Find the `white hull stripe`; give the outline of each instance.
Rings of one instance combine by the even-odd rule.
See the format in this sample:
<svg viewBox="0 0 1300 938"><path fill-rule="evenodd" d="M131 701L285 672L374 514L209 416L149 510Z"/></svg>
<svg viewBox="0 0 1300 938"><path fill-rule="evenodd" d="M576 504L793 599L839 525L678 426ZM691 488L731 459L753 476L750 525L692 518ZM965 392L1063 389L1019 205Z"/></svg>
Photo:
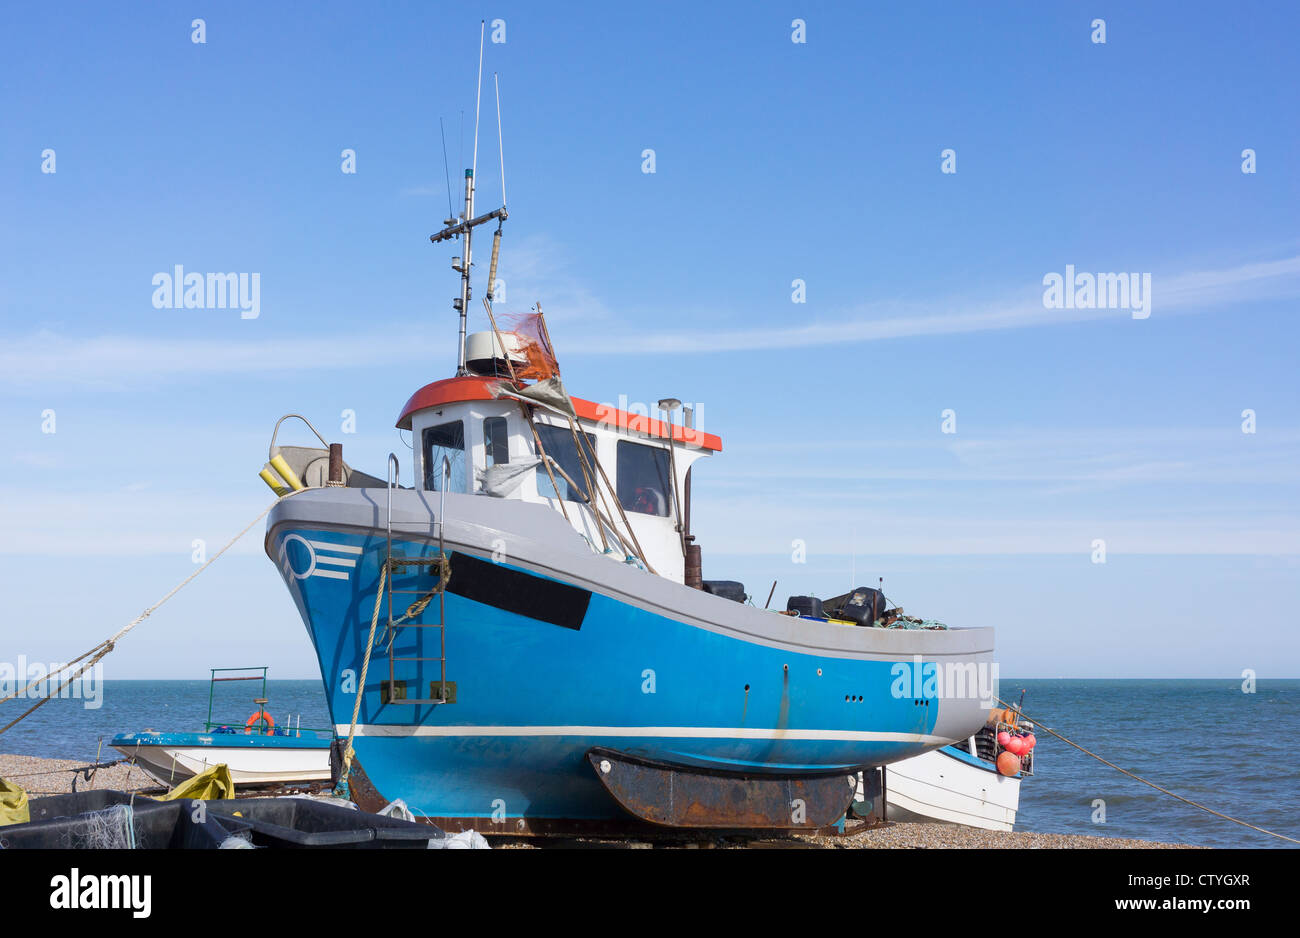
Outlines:
<svg viewBox="0 0 1300 938"><path fill-rule="evenodd" d="M444 726L426 725L412 726L360 724L356 727L356 736L385 737L538 737L573 736L661 738L797 740L819 740L869 742L900 742L930 744L945 744L952 741L947 738L925 734L815 729L785 729L698 727L539 726ZM340 724L336 728L338 735L346 737L350 724Z"/></svg>
<svg viewBox="0 0 1300 938"><path fill-rule="evenodd" d="M356 566L357 560L349 558L338 558L325 556L317 554L316 563L353 568Z"/></svg>
<svg viewBox="0 0 1300 938"><path fill-rule="evenodd" d="M314 548L322 550L358 555L362 554L362 548L354 546L306 539L308 544Z"/></svg>
<svg viewBox="0 0 1300 938"><path fill-rule="evenodd" d="M317 568L309 575L313 577L319 577L348 580L348 573L340 571L334 571Z"/></svg>

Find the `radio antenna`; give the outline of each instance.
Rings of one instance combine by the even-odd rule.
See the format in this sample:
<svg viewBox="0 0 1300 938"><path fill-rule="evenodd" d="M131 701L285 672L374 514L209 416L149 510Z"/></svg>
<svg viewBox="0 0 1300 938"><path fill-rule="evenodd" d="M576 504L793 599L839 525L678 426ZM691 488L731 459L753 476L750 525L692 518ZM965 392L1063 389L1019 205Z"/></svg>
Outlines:
<svg viewBox="0 0 1300 938"><path fill-rule="evenodd" d="M500 107L499 82L498 73L494 72L494 84L496 95L496 104L498 123L499 153L502 193L502 203L503 207L507 204L504 167L504 157Z"/></svg>
<svg viewBox="0 0 1300 938"><path fill-rule="evenodd" d="M476 176L477 166L477 157L479 126L479 118L481 99L481 84L485 27L485 20L481 20L480 53L478 72L478 81L476 91L476 113L473 158L471 169Z"/></svg>
<svg viewBox="0 0 1300 938"><path fill-rule="evenodd" d="M444 158L444 167L449 207L448 219L454 219L454 211L451 194L449 176L449 170L446 147L445 136L445 126L442 118L440 116L440 128Z"/></svg>
<svg viewBox="0 0 1300 938"><path fill-rule="evenodd" d="M478 140L485 31L485 20L481 20L480 51L476 100L473 160L471 167L465 168L464 211L462 216L449 218L441 230L429 237L433 244L461 238L462 254L453 260L452 268L460 273L461 284L460 295L453 299L453 308L458 314L459 330L457 377L469 374L466 359L467 325L468 306L471 297L472 241L473 228L494 220L498 223L494 240L491 277L495 276L500 237L501 224L508 216L505 206L477 217L474 214ZM461 116L463 158L464 113L462 109ZM498 95L498 124L500 140L499 96ZM489 283L488 298L493 294ZM444 131L444 157L445 161L445 135Z"/></svg>

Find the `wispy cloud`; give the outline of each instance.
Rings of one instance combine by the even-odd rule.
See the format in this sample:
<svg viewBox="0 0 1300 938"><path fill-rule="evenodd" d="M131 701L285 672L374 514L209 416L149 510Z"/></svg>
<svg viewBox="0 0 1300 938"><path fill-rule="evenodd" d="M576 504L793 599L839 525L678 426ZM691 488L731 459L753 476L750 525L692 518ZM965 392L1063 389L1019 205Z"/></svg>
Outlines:
<svg viewBox="0 0 1300 938"><path fill-rule="evenodd" d="M561 354L712 354L751 350L823 346L901 338L1050 326L1072 322L1130 317L1128 310L1043 308L1040 287L1022 288L1014 299L961 312L949 312L964 303L960 298L850 310L824 320L795 326L754 326L725 330L676 330L665 333L578 329L566 336L569 321L614 320L606 306L568 265L563 249L550 239L536 235L513 246L505 309L524 309L540 297L553 309L564 309L566 326L555 330ZM196 376L294 370L336 370L425 364L434 343L446 341L443 333L402 322L357 333L250 338L246 340L170 339L123 335L82 338L48 330L8 339L0 350L0 383L12 387L60 386L114 389ZM1300 255L1290 258L1153 278L1153 316L1191 312L1227 303L1300 295Z"/></svg>
<svg viewBox="0 0 1300 938"><path fill-rule="evenodd" d="M1153 513L1123 514L1113 510L1097 517L1012 517L965 511L961 515L921 510L911 512L876 507L853 526L846 525L845 504L802 499L788 506L766 497L712 497L695 511L697 531L710 554L788 556L794 538L804 539L810 555L961 555L1077 555L1083 565L1089 563L1094 540L1104 540L1108 554L1300 556L1300 517L1272 512L1244 516L1168 517Z"/></svg>
<svg viewBox="0 0 1300 938"><path fill-rule="evenodd" d="M272 500L269 491L264 497L253 488L246 496L214 496L212 491L156 493L137 486L126 486L119 489L62 493L42 492L18 488L0 489L0 529L7 533L0 541L0 555L26 555L66 556L80 548L86 555L190 557L196 538L204 541L206 553L216 551ZM237 554L253 555L262 552L262 527L252 529L230 550Z"/></svg>
<svg viewBox="0 0 1300 938"><path fill-rule="evenodd" d="M1048 309L1043 306L1041 285L1023 292L1033 295L961 312L947 311L969 305L962 297L905 305L868 305L850 314L818 322L789 326L671 332L639 336L632 347L639 353L708 353L808 347L901 338L955 334L1057 325L1088 320L1131 318L1131 311L1118 309ZM1187 312L1213 305L1300 294L1300 256L1275 261L1254 263L1226 269L1192 272L1153 279L1153 315ZM568 354L628 352L627 336L588 336L566 341L563 347Z"/></svg>

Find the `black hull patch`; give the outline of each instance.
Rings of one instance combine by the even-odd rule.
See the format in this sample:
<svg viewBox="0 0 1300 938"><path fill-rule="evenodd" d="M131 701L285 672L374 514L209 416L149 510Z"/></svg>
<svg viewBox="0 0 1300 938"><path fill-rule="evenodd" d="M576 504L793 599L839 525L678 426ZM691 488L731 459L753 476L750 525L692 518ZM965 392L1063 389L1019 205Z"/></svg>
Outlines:
<svg viewBox="0 0 1300 938"><path fill-rule="evenodd" d="M580 630L591 596L590 591L513 569L455 551L451 559L451 576L447 586L448 591L468 599L565 628Z"/></svg>

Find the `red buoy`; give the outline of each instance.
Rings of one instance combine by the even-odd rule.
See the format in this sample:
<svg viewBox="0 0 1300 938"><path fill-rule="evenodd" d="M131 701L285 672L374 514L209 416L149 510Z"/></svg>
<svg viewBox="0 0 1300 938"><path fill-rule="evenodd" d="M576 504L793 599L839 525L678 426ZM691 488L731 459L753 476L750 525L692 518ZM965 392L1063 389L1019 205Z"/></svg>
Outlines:
<svg viewBox="0 0 1300 938"><path fill-rule="evenodd" d="M997 734L997 741L999 745L1005 748L1012 737L1010 735L1007 731L1002 731Z"/></svg>

